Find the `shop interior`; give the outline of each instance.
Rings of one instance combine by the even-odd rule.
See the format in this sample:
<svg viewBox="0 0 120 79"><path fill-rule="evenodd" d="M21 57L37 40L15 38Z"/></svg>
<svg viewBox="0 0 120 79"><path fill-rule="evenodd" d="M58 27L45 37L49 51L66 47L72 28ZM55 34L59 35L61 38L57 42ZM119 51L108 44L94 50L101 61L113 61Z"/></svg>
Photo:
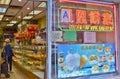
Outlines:
<svg viewBox="0 0 120 79"><path fill-rule="evenodd" d="M20 68L24 70L24 72L28 72L34 75L39 78L44 79L45 66L46 58L46 24L47 6L47 2L43 0L44 1L30 0L0 0L0 47L3 47L4 40L7 38L9 38L10 39L12 43L11 43L14 49L14 57L13 59L15 64Z"/></svg>

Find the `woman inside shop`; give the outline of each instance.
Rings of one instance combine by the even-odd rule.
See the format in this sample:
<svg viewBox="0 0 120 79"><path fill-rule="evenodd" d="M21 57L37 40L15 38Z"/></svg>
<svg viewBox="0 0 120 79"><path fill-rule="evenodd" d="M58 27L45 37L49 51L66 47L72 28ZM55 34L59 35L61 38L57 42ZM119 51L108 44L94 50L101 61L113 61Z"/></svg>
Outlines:
<svg viewBox="0 0 120 79"><path fill-rule="evenodd" d="M7 61L9 65L9 69L11 73L12 71L12 57L14 56L12 47L10 43L10 39L5 39L6 45L5 43L4 49L6 53Z"/></svg>

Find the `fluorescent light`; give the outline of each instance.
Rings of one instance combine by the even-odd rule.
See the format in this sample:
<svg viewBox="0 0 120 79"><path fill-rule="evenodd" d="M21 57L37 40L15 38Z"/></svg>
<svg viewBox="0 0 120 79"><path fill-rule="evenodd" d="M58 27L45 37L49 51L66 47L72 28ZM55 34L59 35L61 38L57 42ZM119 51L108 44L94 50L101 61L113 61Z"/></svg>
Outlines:
<svg viewBox="0 0 120 79"><path fill-rule="evenodd" d="M26 16L22 19L30 19L34 16Z"/></svg>
<svg viewBox="0 0 120 79"><path fill-rule="evenodd" d="M10 19L6 18L7 21Z"/></svg>
<svg viewBox="0 0 120 79"><path fill-rule="evenodd" d="M4 15L0 15L0 19L1 21Z"/></svg>
<svg viewBox="0 0 120 79"><path fill-rule="evenodd" d="M11 0L0 0L0 4L9 4Z"/></svg>
<svg viewBox="0 0 120 79"><path fill-rule="evenodd" d="M23 0L18 0L20 2Z"/></svg>
<svg viewBox="0 0 120 79"><path fill-rule="evenodd" d="M7 24L7 26L13 26L15 24Z"/></svg>
<svg viewBox="0 0 120 79"><path fill-rule="evenodd" d="M43 3L39 3L41 4L37 7L46 7L46 2L41 2Z"/></svg>
<svg viewBox="0 0 120 79"><path fill-rule="evenodd" d="M1 13L5 13L7 9L5 8L0 8L0 11Z"/></svg>
<svg viewBox="0 0 120 79"><path fill-rule="evenodd" d="M27 23L26 21L22 21L23 26L24 24L28 24Z"/></svg>
<svg viewBox="0 0 120 79"><path fill-rule="evenodd" d="M27 9L28 10L30 10L29 6Z"/></svg>
<svg viewBox="0 0 120 79"><path fill-rule="evenodd" d="M21 18L21 16L18 16L18 18Z"/></svg>
<svg viewBox="0 0 120 79"><path fill-rule="evenodd" d="M13 23L14 24L18 22L16 21L12 21L9 23Z"/></svg>
<svg viewBox="0 0 120 79"><path fill-rule="evenodd" d="M36 15L42 12L41 10L35 10L31 12L28 14L33 14L31 15L35 14Z"/></svg>
<svg viewBox="0 0 120 79"><path fill-rule="evenodd" d="M21 22L19 25L18 23L18 27L21 27L22 26Z"/></svg>

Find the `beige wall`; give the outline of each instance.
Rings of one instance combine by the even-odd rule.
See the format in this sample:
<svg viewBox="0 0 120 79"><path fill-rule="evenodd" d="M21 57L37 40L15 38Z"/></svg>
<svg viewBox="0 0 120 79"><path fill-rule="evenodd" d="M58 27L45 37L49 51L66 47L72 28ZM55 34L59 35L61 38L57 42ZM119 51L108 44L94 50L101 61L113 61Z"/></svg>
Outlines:
<svg viewBox="0 0 120 79"><path fill-rule="evenodd" d="M43 16L38 22L39 29L40 28L45 28L46 26L46 16Z"/></svg>

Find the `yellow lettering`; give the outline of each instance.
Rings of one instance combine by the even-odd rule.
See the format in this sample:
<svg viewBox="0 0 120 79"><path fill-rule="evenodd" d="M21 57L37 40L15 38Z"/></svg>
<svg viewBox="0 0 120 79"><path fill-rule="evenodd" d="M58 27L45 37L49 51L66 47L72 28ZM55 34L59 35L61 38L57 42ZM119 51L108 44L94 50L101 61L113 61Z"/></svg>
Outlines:
<svg viewBox="0 0 120 79"><path fill-rule="evenodd" d="M110 26L110 29L108 30L113 31L114 27Z"/></svg>
<svg viewBox="0 0 120 79"><path fill-rule="evenodd" d="M72 30L80 30L93 31L113 31L114 27L112 26L95 26L83 25L73 25L73 24L69 26L69 29Z"/></svg>
<svg viewBox="0 0 120 79"><path fill-rule="evenodd" d="M89 30L89 26L87 24L85 27L85 30Z"/></svg>

